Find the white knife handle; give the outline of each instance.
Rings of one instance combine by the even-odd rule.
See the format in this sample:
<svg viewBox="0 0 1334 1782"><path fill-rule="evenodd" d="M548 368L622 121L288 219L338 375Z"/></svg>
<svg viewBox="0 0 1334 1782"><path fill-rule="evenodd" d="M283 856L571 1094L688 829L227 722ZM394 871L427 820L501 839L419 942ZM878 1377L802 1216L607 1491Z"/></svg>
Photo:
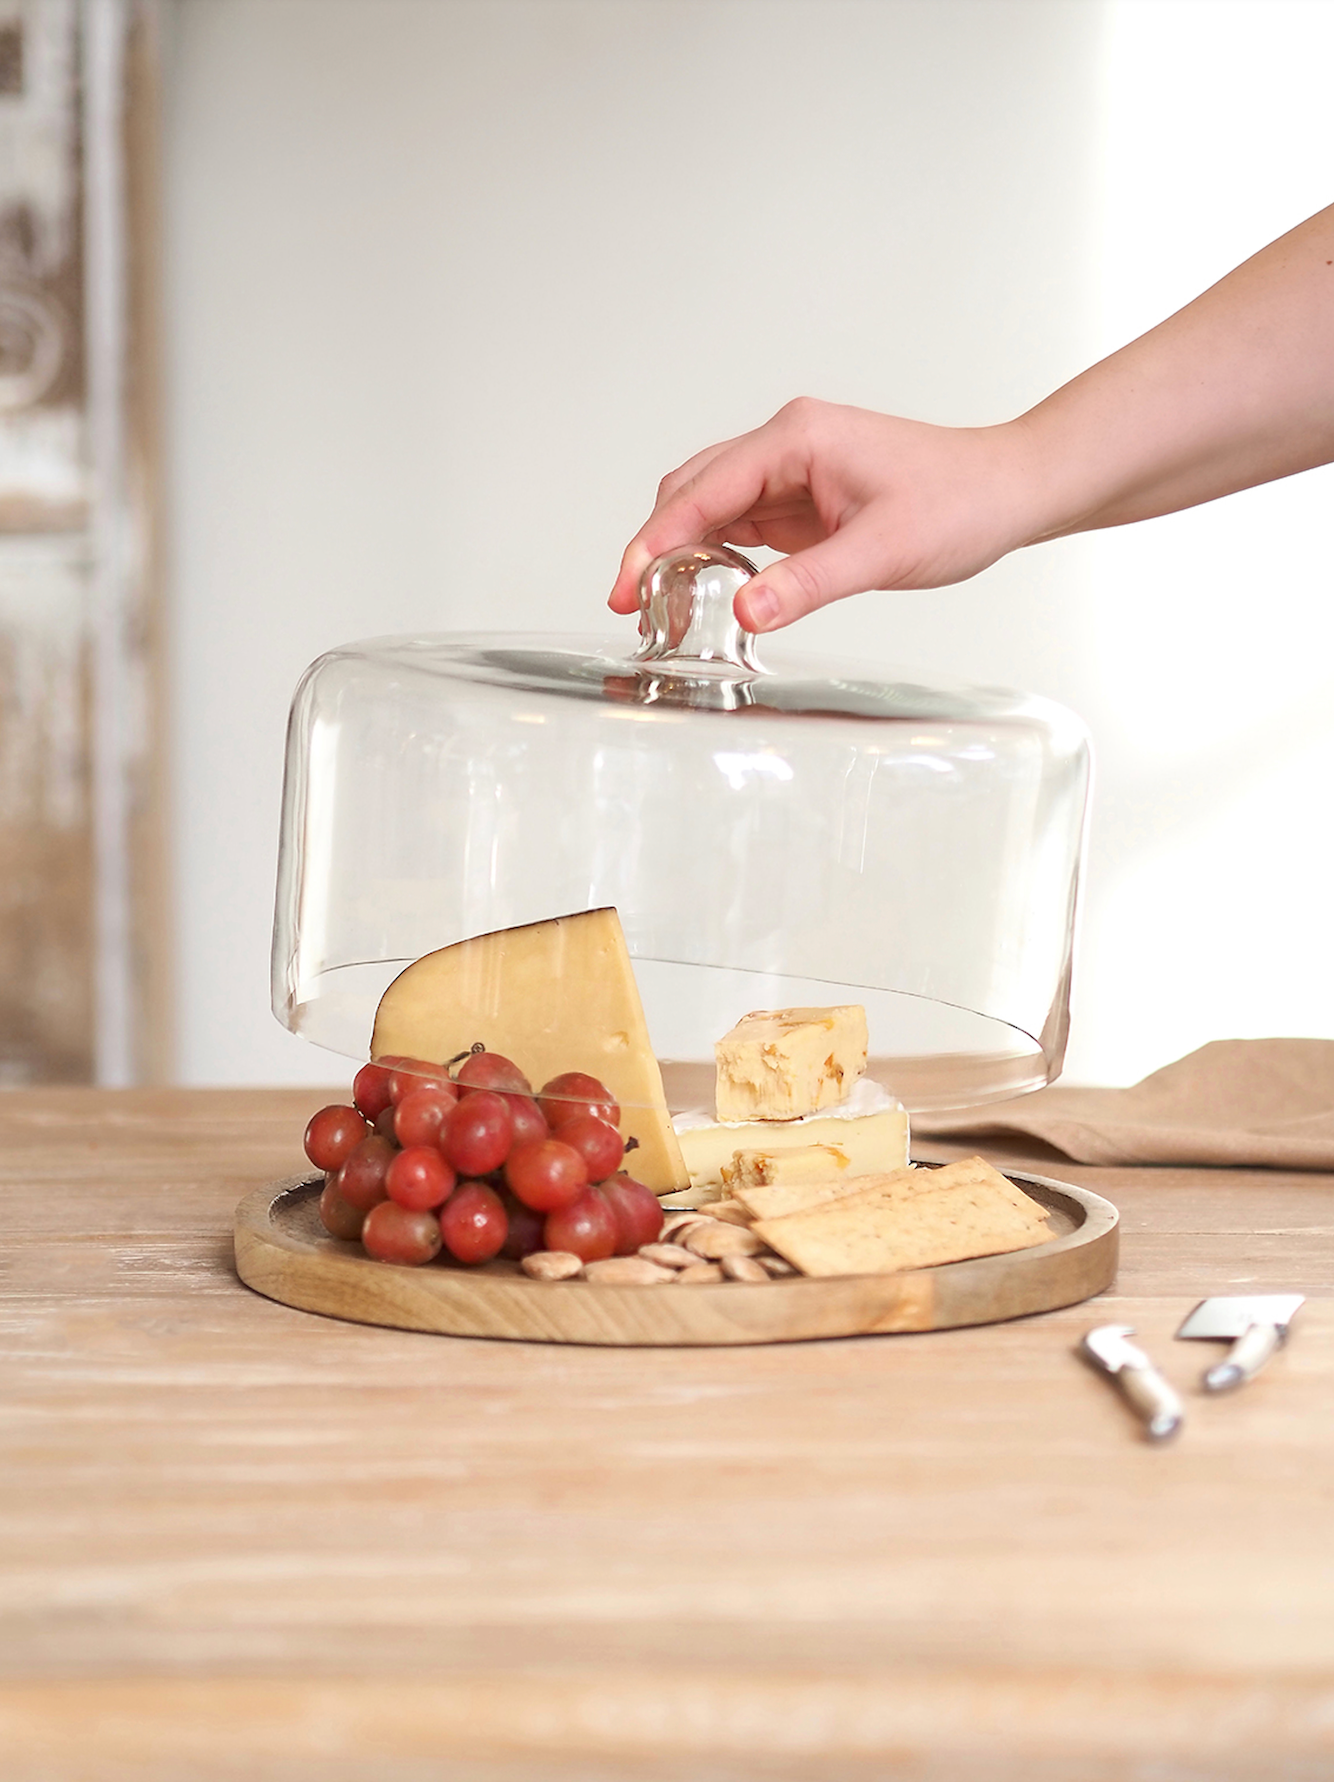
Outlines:
<svg viewBox="0 0 1334 1782"><path fill-rule="evenodd" d="M1237 1339L1225 1360L1211 1368L1203 1375L1203 1385L1207 1391L1217 1393L1234 1389L1250 1381L1282 1344L1283 1333L1274 1324L1254 1324Z"/></svg>
<svg viewBox="0 0 1334 1782"><path fill-rule="evenodd" d="M1179 1397L1163 1377L1152 1367L1142 1368L1123 1367L1114 1377L1126 1398L1143 1420L1148 1439L1157 1442L1166 1441L1176 1434L1183 1422L1183 1409Z"/></svg>

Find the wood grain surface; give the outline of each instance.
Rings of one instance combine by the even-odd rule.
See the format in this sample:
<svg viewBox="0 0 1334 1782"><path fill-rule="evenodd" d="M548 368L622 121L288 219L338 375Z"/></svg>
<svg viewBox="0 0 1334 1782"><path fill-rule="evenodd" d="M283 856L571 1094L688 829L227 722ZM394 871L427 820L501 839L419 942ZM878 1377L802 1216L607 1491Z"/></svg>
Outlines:
<svg viewBox="0 0 1334 1782"><path fill-rule="evenodd" d="M1015 1177L1047 1211L1053 1237L1037 1248L888 1275L777 1280L751 1286L733 1281L663 1293L641 1287L530 1281L514 1263L498 1259L482 1267L385 1268L353 1245L330 1239L318 1219L317 1200L323 1177L296 1176L251 1192L236 1209L235 1238L236 1271L247 1285L287 1305L355 1321L442 1334L585 1344L659 1346L742 1344L944 1329L1012 1318L1079 1303L1114 1281L1117 1255L1117 1215L1112 1205L1089 1191L1028 1174Z"/></svg>
<svg viewBox="0 0 1334 1782"><path fill-rule="evenodd" d="M785 1345L652 1351L443 1338L309 1316L248 1292L231 1267L231 1216L246 1190L302 1168L298 1136L320 1093L48 1091L0 1099L0 1185L5 1197L0 1643L0 1770L6 1781L406 1780L896 1778L933 1782L1326 1782L1334 1772L1334 1179L1279 1171L1096 1170L996 1144L991 1160L1086 1184L1122 1209L1122 1253L1116 1292L1070 1310L983 1328ZM1212 1346L1171 1340L1195 1300L1225 1291L1305 1291L1290 1343L1251 1388L1217 1400L1196 1390ZM1073 1357L1081 1333L1112 1318L1129 1324L1186 1399L1187 1428L1174 1446L1149 1447L1116 1396Z"/></svg>

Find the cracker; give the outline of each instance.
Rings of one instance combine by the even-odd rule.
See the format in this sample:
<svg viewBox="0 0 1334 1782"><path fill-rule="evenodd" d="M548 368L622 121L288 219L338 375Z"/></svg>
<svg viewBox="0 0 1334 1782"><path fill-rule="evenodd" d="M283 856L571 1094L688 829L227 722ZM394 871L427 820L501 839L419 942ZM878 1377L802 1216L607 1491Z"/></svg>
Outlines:
<svg viewBox="0 0 1334 1782"><path fill-rule="evenodd" d="M781 1216L757 1220L752 1230L771 1248L810 1276L827 1276L887 1273L1018 1250L1047 1242L1052 1235L1042 1208L978 1157L938 1170L892 1172L849 1194Z"/></svg>
<svg viewBox="0 0 1334 1782"><path fill-rule="evenodd" d="M897 1171L848 1177L835 1181L790 1182L734 1189L734 1199L755 1218L775 1218L832 1202L881 1184L901 1182L905 1190L914 1187L919 1180L933 1173L905 1169Z"/></svg>
<svg viewBox="0 0 1334 1782"><path fill-rule="evenodd" d="M921 1187L936 1189L967 1184L987 1187L1035 1225L1046 1226L1047 1210L980 1156L975 1155L940 1168L918 1172L918 1182Z"/></svg>

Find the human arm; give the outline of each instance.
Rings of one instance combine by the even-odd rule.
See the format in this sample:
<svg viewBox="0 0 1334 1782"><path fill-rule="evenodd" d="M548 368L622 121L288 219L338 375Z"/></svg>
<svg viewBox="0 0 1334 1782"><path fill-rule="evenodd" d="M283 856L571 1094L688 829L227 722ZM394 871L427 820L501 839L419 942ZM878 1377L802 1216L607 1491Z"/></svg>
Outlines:
<svg viewBox="0 0 1334 1782"><path fill-rule="evenodd" d="M945 428L799 398L754 432L706 449L663 480L652 516L627 548L610 603L619 612L634 611L639 573L662 550L704 541L767 546L791 554L767 568L737 595L738 615L751 630L773 630L835 599L868 589L927 588L965 580L1020 545L1168 513L1334 460L1334 209L1333 205L1271 244L1153 330L1089 369L1014 421L986 428Z"/></svg>

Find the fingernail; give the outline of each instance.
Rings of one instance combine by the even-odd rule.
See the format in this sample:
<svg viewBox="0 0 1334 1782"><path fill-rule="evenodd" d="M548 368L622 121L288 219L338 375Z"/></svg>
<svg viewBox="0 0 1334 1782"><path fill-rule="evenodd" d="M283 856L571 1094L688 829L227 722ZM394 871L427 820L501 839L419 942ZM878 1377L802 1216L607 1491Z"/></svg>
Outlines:
<svg viewBox="0 0 1334 1782"><path fill-rule="evenodd" d="M769 587L752 583L745 591L745 602L752 630L764 630L779 614L779 599Z"/></svg>

